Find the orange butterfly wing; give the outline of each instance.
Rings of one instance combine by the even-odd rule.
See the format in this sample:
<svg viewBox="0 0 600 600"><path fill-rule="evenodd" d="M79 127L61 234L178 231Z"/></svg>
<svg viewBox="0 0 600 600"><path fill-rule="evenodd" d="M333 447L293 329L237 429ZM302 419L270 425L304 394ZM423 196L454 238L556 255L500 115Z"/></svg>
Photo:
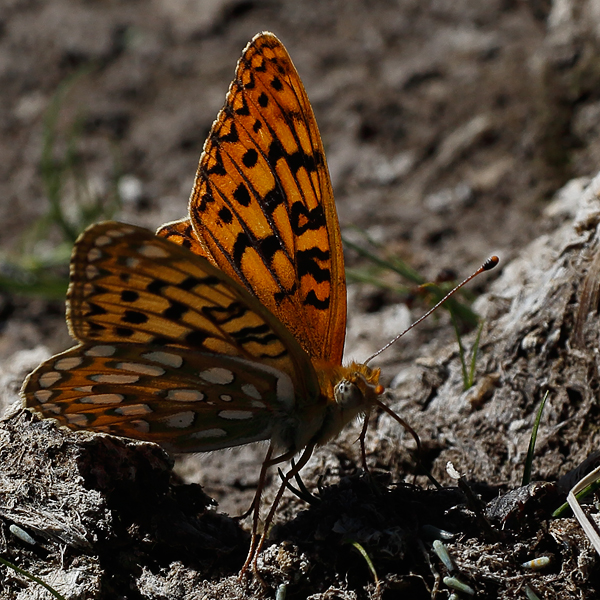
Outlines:
<svg viewBox="0 0 600 600"><path fill-rule="evenodd" d="M207 258L216 267L216 262L195 234L190 218L187 218L182 220L165 224L158 228L157 235L165 238L172 242L187 248L197 255ZM237 281L241 283L238 278L233 278Z"/></svg>
<svg viewBox="0 0 600 600"><path fill-rule="evenodd" d="M90 227L76 242L71 263L71 282L67 295L67 320L72 337L83 342L97 342L113 344L141 344L147 346L173 346L256 361L288 373L299 386L309 379L310 361L283 325L244 288L206 261L140 227L113 222L104 222Z"/></svg>
<svg viewBox="0 0 600 600"><path fill-rule="evenodd" d="M293 447L296 442L294 423L302 423L309 439L321 422L312 420L313 413L322 415L325 399L320 396L319 381L309 357L283 325L242 286L202 258L141 228L116 222L104 222L88 228L77 240L71 263L71 282L67 298L67 319L72 336L81 344L47 360L28 376L21 391L26 405L73 429L87 429L157 442L176 452L212 450L274 437L286 447Z"/></svg>
<svg viewBox="0 0 600 600"><path fill-rule="evenodd" d="M69 426L159 441L178 451L201 451L270 438L276 445L291 450L326 441L366 406L370 391L362 392L361 385L375 388L377 375L362 365L341 366L346 320L346 296L342 247L332 191L319 132L305 90L285 49L271 33L258 34L243 52L224 107L213 126L201 158L190 202L189 218L163 226L158 233L175 244L135 227L111 222L90 227L77 242L72 261L66 318L72 334L81 344L43 364L28 377L21 391L27 405ZM333 387L344 380L339 405Z"/></svg>
<svg viewBox="0 0 600 600"><path fill-rule="evenodd" d="M253 293L289 330L311 357L341 364L346 324L346 291L341 236L323 147L313 112L300 78L285 48L273 34L261 33L250 42L240 60L224 106L214 123L204 147L190 201L189 219L163 226L158 233L201 254Z"/></svg>

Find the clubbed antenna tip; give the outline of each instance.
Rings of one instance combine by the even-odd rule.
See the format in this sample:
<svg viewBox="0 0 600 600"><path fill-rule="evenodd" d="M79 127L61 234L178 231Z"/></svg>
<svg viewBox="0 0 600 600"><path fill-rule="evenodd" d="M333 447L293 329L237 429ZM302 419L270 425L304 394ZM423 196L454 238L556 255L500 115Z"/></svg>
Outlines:
<svg viewBox="0 0 600 600"><path fill-rule="evenodd" d="M386 344L379 350L369 357L364 364L366 365L377 356L392 345L414 327L424 320L436 310L455 293L466 284L484 271L488 271L496 267L500 260L498 256L493 255L484 262L477 270L455 287L445 296L439 302L405 330Z"/></svg>

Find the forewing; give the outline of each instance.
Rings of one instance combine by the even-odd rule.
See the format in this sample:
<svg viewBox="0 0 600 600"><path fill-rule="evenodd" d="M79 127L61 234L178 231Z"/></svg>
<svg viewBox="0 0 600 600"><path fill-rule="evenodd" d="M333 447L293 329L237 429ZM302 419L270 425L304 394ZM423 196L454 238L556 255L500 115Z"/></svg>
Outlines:
<svg viewBox="0 0 600 600"><path fill-rule="evenodd" d="M299 391L305 390L309 397L313 397L317 388L314 371L309 358L281 323L241 286L203 258L142 228L115 222L106 222L89 227L76 242L71 262L71 281L67 297L67 320L73 337L82 342L117 344L140 344L146 346L176 346L212 354L236 357L259 362L288 374Z"/></svg>
<svg viewBox="0 0 600 600"><path fill-rule="evenodd" d="M298 73L281 42L269 32L256 35L244 51L223 108L214 124L204 147L190 201L190 218L194 234L174 236L176 241L194 240L214 264L242 284L285 324L309 355L339 364L342 358L346 319L346 294L342 247L336 211L324 151L314 115ZM169 228L159 231L161 235L174 232Z"/></svg>

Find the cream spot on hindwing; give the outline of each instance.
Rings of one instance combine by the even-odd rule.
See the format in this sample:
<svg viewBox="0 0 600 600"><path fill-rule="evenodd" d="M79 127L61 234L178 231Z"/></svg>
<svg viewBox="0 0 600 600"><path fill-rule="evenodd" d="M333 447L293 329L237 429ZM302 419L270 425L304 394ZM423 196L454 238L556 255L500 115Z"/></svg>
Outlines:
<svg viewBox="0 0 600 600"><path fill-rule="evenodd" d="M57 360L54 365L54 368L58 370L70 370L75 368L79 366L83 361L83 357L67 357Z"/></svg>
<svg viewBox="0 0 600 600"><path fill-rule="evenodd" d="M36 390L33 395L39 402L43 404L47 402L52 396L54 392L53 392L49 390Z"/></svg>
<svg viewBox="0 0 600 600"><path fill-rule="evenodd" d="M126 416L138 416L154 412L147 404L134 404L132 405L128 405L116 408L114 412L121 415Z"/></svg>
<svg viewBox="0 0 600 600"><path fill-rule="evenodd" d="M228 369L217 367L212 367L214 368L207 369L198 373L199 377L208 383L224 385L228 384L234 381L234 376L233 372Z"/></svg>
<svg viewBox="0 0 600 600"><path fill-rule="evenodd" d="M98 277L100 273L99 269L96 266L88 264L85 269L85 274L87 279L90 280L94 279Z"/></svg>
<svg viewBox="0 0 600 600"><path fill-rule="evenodd" d="M252 411L232 410L223 410L218 412L218 416L224 419L233 420L242 420L251 419L253 415Z"/></svg>
<svg viewBox="0 0 600 600"><path fill-rule="evenodd" d="M114 238L120 238L126 235L130 234L134 232L134 229L130 227L123 227L120 229L111 229L106 231L106 235L111 237Z"/></svg>
<svg viewBox="0 0 600 600"><path fill-rule="evenodd" d="M183 363L183 358L178 355L166 352L160 351L155 351L142 354L142 357L152 361L157 362L170 367L176 368L180 368Z"/></svg>
<svg viewBox="0 0 600 600"><path fill-rule="evenodd" d="M109 235L101 235L96 238L94 242L97 247L101 247L106 246L114 242L113 241L110 236L109 238L110 233L108 231Z"/></svg>
<svg viewBox="0 0 600 600"><path fill-rule="evenodd" d="M112 394L109 393L105 394L99 394L90 396L86 396L79 399L78 402L84 404L107 405L114 404L118 404L124 400L124 396L120 394Z"/></svg>
<svg viewBox="0 0 600 600"><path fill-rule="evenodd" d="M167 392L166 399L174 401L187 402L198 402L204 400L205 396L202 392L192 389L172 389Z"/></svg>
<svg viewBox="0 0 600 600"><path fill-rule="evenodd" d="M66 414L65 417L67 421L71 424L81 427L87 427L89 419L86 415L79 413L74 414Z"/></svg>
<svg viewBox="0 0 600 600"><path fill-rule="evenodd" d="M165 371L162 367L151 365L138 363L128 362L121 362L114 365L118 369L138 373L143 375L154 376L159 376L164 375Z"/></svg>
<svg viewBox="0 0 600 600"><path fill-rule="evenodd" d="M85 351L85 355L93 357L108 357L113 355L116 351L116 347L108 345L97 345L99 346L94 346Z"/></svg>
<svg viewBox="0 0 600 600"><path fill-rule="evenodd" d="M55 371L51 371L42 374L38 379L39 385L44 388L47 388L53 385L57 382L62 378L61 374Z"/></svg>
<svg viewBox="0 0 600 600"><path fill-rule="evenodd" d="M141 378L137 375L132 375L113 373L105 373L91 376L90 379L98 383L111 384L128 384L137 382Z"/></svg>
<svg viewBox="0 0 600 600"><path fill-rule="evenodd" d="M134 420L130 421L130 423L137 432L144 433L144 434L149 433L150 429L150 425L149 425L148 421L139 419L141 420Z"/></svg>
<svg viewBox="0 0 600 600"><path fill-rule="evenodd" d="M169 427L181 429L187 428L191 426L194 422L196 413L192 411L187 411L185 412L177 413L161 419L159 420L164 423Z"/></svg>
<svg viewBox="0 0 600 600"><path fill-rule="evenodd" d="M233 399L231 395L226 394L222 394L221 396L220 394L220 399L225 402L231 402Z"/></svg>
<svg viewBox="0 0 600 600"><path fill-rule="evenodd" d="M165 258L169 256L169 253L163 248L157 245L150 243L145 243L138 248L138 252L142 255L149 258Z"/></svg>
<svg viewBox="0 0 600 600"><path fill-rule="evenodd" d="M90 385L89 386L85 386L77 387L73 388L73 391L81 392L82 393L89 394L93 392L93 387L94 386Z"/></svg>
<svg viewBox="0 0 600 600"><path fill-rule="evenodd" d="M138 268L140 264L140 260L138 258L132 257L128 257L125 261L126 266L131 269L136 269Z"/></svg>
<svg viewBox="0 0 600 600"><path fill-rule="evenodd" d="M241 388L242 392L248 396L257 400L263 399L260 393L253 384L245 384L241 386Z"/></svg>
<svg viewBox="0 0 600 600"><path fill-rule="evenodd" d="M276 378L276 387L277 401L289 410L293 409L295 401L294 385L289 375L275 368L252 361L248 361L244 359L234 358L229 359L241 364L250 366L253 372L262 371ZM251 398L253 394L248 394ZM252 384L243 384L247 386Z"/></svg>
<svg viewBox="0 0 600 600"><path fill-rule="evenodd" d="M93 262L103 257L103 253L97 248L93 248L88 251L87 258L89 262Z"/></svg>

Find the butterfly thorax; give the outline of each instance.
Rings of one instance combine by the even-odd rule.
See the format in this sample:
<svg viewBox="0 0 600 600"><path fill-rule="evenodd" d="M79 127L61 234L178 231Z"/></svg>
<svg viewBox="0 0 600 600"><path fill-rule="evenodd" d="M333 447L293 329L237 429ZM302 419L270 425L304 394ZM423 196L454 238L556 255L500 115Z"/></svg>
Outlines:
<svg viewBox="0 0 600 600"><path fill-rule="evenodd" d="M379 395L383 393L384 389L379 383L380 369L372 369L366 365L354 362L347 366L335 365L325 362L317 362L316 367L324 407L321 427L312 440L321 445L336 437L345 426L361 414L367 414Z"/></svg>

